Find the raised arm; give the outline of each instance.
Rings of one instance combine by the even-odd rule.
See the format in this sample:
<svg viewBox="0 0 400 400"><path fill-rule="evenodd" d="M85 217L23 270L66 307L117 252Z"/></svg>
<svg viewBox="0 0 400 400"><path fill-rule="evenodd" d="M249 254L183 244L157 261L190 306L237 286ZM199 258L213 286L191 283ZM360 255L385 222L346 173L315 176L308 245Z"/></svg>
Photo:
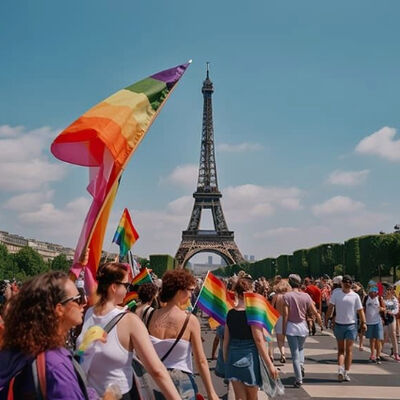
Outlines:
<svg viewBox="0 0 400 400"><path fill-rule="evenodd" d="M203 382L208 395L208 399L216 400L220 399L216 393L212 383L210 372L207 359L203 347L201 337L200 324L196 317L193 314L190 318L190 329L191 335L190 339L192 346L193 353L197 368Z"/></svg>
<svg viewBox="0 0 400 400"><path fill-rule="evenodd" d="M130 312L125 318L130 318L129 325L131 328L130 337L136 352L148 373L151 375L166 399L171 400L177 400L181 399L165 367L159 358L150 340L149 335L145 326L138 316Z"/></svg>

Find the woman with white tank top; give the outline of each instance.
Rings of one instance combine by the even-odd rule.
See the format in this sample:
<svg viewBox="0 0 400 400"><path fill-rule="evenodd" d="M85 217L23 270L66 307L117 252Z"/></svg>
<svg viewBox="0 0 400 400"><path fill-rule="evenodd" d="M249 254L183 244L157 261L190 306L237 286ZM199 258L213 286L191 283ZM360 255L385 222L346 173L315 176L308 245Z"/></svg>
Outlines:
<svg viewBox="0 0 400 400"><path fill-rule="evenodd" d="M132 358L134 350L167 399L175 400L181 399L166 369L158 357L150 341L146 328L137 315L127 312L109 332L105 343L97 341L84 356L82 366L86 373L89 385L97 391L98 395L102 396L108 385L113 383L118 385L123 395L122 400L133 400L132 392L133 380ZM98 269L97 276L98 285L97 292L99 299L95 306L88 309L84 321L82 331L77 340L78 348L87 330L94 325L104 328L114 317L125 311L117 305L122 303L129 287L127 266L120 263L111 262L103 265Z"/></svg>
<svg viewBox="0 0 400 400"><path fill-rule="evenodd" d="M192 352L209 400L219 400L213 386L207 361L202 344L199 321L195 316L181 309L182 305L187 303L195 287L196 282L194 277L187 271L183 269L167 271L162 278L162 288L159 297L161 302L165 303L165 307L153 311L147 319L147 326L149 330L151 340L158 355L168 369L172 379L182 399L187 400L195 400L197 388L193 378ZM175 341L180 337L179 341Z"/></svg>

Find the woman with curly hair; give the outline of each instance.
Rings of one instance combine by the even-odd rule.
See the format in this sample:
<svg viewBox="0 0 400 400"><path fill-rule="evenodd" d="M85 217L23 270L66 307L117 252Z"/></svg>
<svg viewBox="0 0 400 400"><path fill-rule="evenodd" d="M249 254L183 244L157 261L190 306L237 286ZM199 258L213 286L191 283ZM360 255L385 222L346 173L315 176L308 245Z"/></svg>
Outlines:
<svg viewBox="0 0 400 400"><path fill-rule="evenodd" d="M183 269L167 271L162 278L162 287L160 295L160 301L165 303L165 307L152 311L147 322L151 340L157 353L170 372L171 377L182 399L195 399L197 389L193 378L192 351L199 372L210 400L218 400L217 395L212 384L209 368L202 344L199 322L195 316L188 312L182 310L181 306L187 302L195 288L196 283L195 278L187 271Z"/></svg>
<svg viewBox="0 0 400 400"><path fill-rule="evenodd" d="M128 270L126 264L111 262L99 267L97 274L98 285L97 290L98 300L96 304L87 310L81 333L77 340L78 348L89 328L96 325L103 328L118 315L122 317L108 333L106 342L97 341L92 347L89 353L84 356L82 366L87 374L88 382L96 390L99 395L103 393L108 385L113 383L118 385L123 395L122 400L130 400L136 398L133 386L133 376L132 359L134 350L148 372L153 378L167 399L176 400L180 398L172 382L166 369L158 357L150 341L146 327L135 313L126 312L118 305L122 303L130 284L128 280Z"/></svg>
<svg viewBox="0 0 400 400"><path fill-rule="evenodd" d="M86 390L84 384L79 381L70 353L64 347L67 334L70 329L82 322L83 308L80 295L74 284L64 272L52 271L35 277L24 284L17 295L11 298L4 316L5 328L0 356L0 399L6 398L7 392L13 390L15 399L25 399L36 398L37 391L34 386L32 363L36 357L44 352L46 377L46 396L47 400L58 399L83 400L89 398L98 398L94 391ZM10 380L18 374L11 389Z"/></svg>
<svg viewBox="0 0 400 400"><path fill-rule="evenodd" d="M262 382L259 357L262 358L269 371L270 376L274 379L278 377L278 371L274 366L268 354L265 338L261 327L254 325L249 326L247 321L244 298L244 293L252 290L252 281L244 277L238 279L234 288L238 301L236 306L228 312L226 321L223 348L223 352L225 363L225 378L231 381L236 399L251 400L256 400L258 395L258 389L262 386Z"/></svg>

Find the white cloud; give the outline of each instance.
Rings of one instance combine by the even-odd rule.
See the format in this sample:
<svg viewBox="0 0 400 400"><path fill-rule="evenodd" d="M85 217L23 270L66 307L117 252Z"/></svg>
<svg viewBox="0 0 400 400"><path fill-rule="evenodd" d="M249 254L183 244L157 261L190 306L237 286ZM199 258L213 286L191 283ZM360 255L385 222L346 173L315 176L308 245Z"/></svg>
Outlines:
<svg viewBox="0 0 400 400"><path fill-rule="evenodd" d="M297 234L299 231L299 229L294 227L281 227L277 228L266 230L262 232L257 232L253 234L253 237L262 239L266 238L277 237L286 237L289 235Z"/></svg>
<svg viewBox="0 0 400 400"><path fill-rule="evenodd" d="M62 179L65 175L66 168L61 163L51 163L44 151L49 147L52 138L56 136L56 132L47 127L29 131L25 131L22 126L12 127L3 124L0 128L0 189L7 191L30 191L40 189L44 184Z"/></svg>
<svg viewBox="0 0 400 400"><path fill-rule="evenodd" d="M335 185L355 186L364 183L370 171L366 169L359 171L346 171L336 170L331 173L328 179L328 183Z"/></svg>
<svg viewBox="0 0 400 400"><path fill-rule="evenodd" d="M90 198L79 197L66 204L65 209L57 208L54 204L49 202L43 203L36 209L31 211L21 212L18 216L18 220L25 226L34 228L36 233L47 240L64 244L75 245L91 202Z"/></svg>
<svg viewBox="0 0 400 400"><path fill-rule="evenodd" d="M317 216L332 215L337 214L350 213L364 209L364 204L358 201L352 200L351 198L344 196L336 196L330 199L329 199L323 203L315 205L312 208L313 213Z"/></svg>
<svg viewBox="0 0 400 400"><path fill-rule="evenodd" d="M234 144L222 143L217 145L216 147L219 152L241 153L246 152L255 151L259 151L263 149L263 146L259 144L255 143L244 142L239 144Z"/></svg>
<svg viewBox="0 0 400 400"><path fill-rule="evenodd" d="M42 203L48 202L52 199L54 194L54 190L47 190L49 191L34 192L26 193L19 195L11 197L4 205L5 208L10 210L21 211L31 210L39 208Z"/></svg>
<svg viewBox="0 0 400 400"><path fill-rule="evenodd" d="M396 133L396 128L384 127L379 130L361 140L356 147L355 151L359 153L364 154L376 155L382 158L386 159L390 161L400 161L400 140L394 140Z"/></svg>
<svg viewBox="0 0 400 400"><path fill-rule="evenodd" d="M24 131L24 127L22 126L18 126L12 127L8 125L3 125L1 126L0 127L0 136L14 136L23 132Z"/></svg>
<svg viewBox="0 0 400 400"><path fill-rule="evenodd" d="M234 187L228 187L223 190L223 207L230 221L237 222L254 220L263 217L268 217L274 215L278 209L282 209L297 210L302 208L300 202L303 194L301 190L295 187L284 188L280 187L267 187L251 184L247 184Z"/></svg>
<svg viewBox="0 0 400 400"><path fill-rule="evenodd" d="M171 174L166 177L161 179L161 183L171 184L182 187L194 189L197 183L198 171L198 167L194 164L187 164L185 165L181 165L176 167L171 173Z"/></svg>

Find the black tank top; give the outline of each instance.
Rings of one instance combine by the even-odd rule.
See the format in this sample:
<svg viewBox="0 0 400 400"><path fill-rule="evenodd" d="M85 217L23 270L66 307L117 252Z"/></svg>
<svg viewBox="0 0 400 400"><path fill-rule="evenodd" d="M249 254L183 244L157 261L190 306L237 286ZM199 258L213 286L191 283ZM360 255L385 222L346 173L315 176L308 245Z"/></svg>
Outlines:
<svg viewBox="0 0 400 400"><path fill-rule="evenodd" d="M232 308L227 315L227 324L229 331L230 337L234 339L238 339L243 340L253 339L253 338L250 326L248 325L245 311L238 311Z"/></svg>

